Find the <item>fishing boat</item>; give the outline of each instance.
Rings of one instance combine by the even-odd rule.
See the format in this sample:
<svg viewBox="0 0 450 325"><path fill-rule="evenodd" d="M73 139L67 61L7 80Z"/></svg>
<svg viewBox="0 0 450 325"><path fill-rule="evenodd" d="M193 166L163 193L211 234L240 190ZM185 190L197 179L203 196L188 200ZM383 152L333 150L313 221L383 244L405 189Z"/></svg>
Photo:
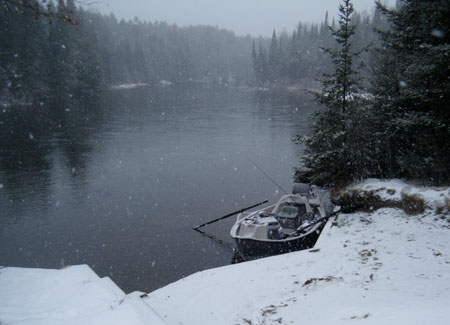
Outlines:
<svg viewBox="0 0 450 325"><path fill-rule="evenodd" d="M319 196L309 191L294 191L295 194L290 194L282 196L279 201L275 204L253 212L243 212L238 215L235 223L232 227L230 233L236 244L239 253L244 260L258 257L274 255L291 252L313 247L320 233L328 218Z"/></svg>

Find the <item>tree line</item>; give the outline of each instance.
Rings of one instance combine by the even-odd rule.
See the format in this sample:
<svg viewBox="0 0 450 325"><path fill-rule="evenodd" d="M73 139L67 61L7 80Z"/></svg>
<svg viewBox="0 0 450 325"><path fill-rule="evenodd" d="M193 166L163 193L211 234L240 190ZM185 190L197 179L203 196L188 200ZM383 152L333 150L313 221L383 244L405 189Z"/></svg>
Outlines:
<svg viewBox="0 0 450 325"><path fill-rule="evenodd" d="M252 46L252 66L254 74L251 82L258 86L267 86L294 85L305 81L309 83L317 79L324 73L331 69L331 63L325 49L333 46L334 39L331 31L336 29L336 24L334 17L331 22L326 12L325 19L320 23L311 23L307 24L300 22L295 30L290 35L285 31L278 33L274 30L271 38L255 40ZM373 16L363 13L354 12L352 19L353 24L357 26L353 40L355 48L361 48L369 44L377 44L379 41L374 29L384 26L386 22L378 11ZM369 61L369 54L363 54L363 60Z"/></svg>
<svg viewBox="0 0 450 325"><path fill-rule="evenodd" d="M76 6L74 0L60 0L55 4L51 1L45 1L46 7L42 5L43 1L33 0L21 1L1 0L0 8L0 96L23 102L29 102L49 93L65 95L78 91L94 91L125 83L157 83L164 80L174 83L219 83L246 84L252 72L249 54L251 50L251 37L237 37L233 32L209 26L201 26L179 27L161 22L143 22L137 19L126 21L118 21L114 15L103 15L91 12ZM26 7L15 4L26 4Z"/></svg>
<svg viewBox="0 0 450 325"><path fill-rule="evenodd" d="M323 75L321 92L316 95L316 100L324 105L324 109L316 114L311 137L299 137L305 145L306 154L302 158L302 166L296 170L296 179L321 185L336 186L370 177L389 178L397 177L415 179L434 184L449 183L450 177L450 2L446 0L399 0L395 8L388 8L377 1L377 13L388 23L387 28L375 30L379 38L378 46L370 50L370 75L361 66L364 50L358 47L355 38L359 25L354 22L354 8L350 0L343 0L340 10L338 26L330 29L336 45L323 50L331 57L331 71Z"/></svg>

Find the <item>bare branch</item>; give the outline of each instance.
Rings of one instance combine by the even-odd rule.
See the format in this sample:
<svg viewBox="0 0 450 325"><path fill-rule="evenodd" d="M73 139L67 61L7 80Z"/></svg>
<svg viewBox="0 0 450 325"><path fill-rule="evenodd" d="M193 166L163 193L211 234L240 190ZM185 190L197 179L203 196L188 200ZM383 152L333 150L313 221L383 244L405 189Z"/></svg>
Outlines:
<svg viewBox="0 0 450 325"><path fill-rule="evenodd" d="M73 11L65 6L62 14L59 15L51 10L50 3L46 0L35 1L27 0L0 0L0 4L2 4L8 11L15 12L22 15L28 13L32 14L35 19L38 19L42 16L47 17L50 23L55 19L60 19L70 24L75 25L79 25L78 21L73 18ZM45 4L47 8L44 7Z"/></svg>

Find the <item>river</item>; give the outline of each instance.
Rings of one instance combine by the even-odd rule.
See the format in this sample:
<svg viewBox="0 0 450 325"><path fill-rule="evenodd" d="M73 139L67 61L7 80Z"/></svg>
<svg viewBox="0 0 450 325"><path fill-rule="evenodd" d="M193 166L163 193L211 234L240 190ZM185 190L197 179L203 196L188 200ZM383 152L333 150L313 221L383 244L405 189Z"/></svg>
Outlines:
<svg viewBox="0 0 450 325"><path fill-rule="evenodd" d="M307 132L310 114L315 107L307 96L274 96L264 92L222 87L187 87L171 86L109 91L93 95L72 95L61 98L47 98L29 106L0 108L0 266L59 268L69 265L88 264L99 276L109 276L126 292L137 290L148 292L195 272L232 263L234 254L229 230L235 218L230 218L204 228L217 241L193 231L193 226L267 199L273 204L284 193L246 158L249 157L286 191L291 191L293 169L299 162L301 147L292 141L295 135Z"/></svg>

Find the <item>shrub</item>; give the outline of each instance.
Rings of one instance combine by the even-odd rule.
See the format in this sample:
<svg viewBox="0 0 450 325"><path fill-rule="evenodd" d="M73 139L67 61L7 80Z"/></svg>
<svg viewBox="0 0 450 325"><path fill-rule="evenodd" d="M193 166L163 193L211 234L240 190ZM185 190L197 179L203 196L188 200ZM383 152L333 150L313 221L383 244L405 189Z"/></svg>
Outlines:
<svg viewBox="0 0 450 325"><path fill-rule="evenodd" d="M404 210L407 214L412 215L423 213L425 211L426 205L424 200L420 195L416 194L410 195L402 192L402 200L383 199L372 191L351 189L351 190L338 191L338 190L332 192L332 199L335 204L339 205L344 213L349 213L359 211L374 211L381 208L398 208Z"/></svg>

